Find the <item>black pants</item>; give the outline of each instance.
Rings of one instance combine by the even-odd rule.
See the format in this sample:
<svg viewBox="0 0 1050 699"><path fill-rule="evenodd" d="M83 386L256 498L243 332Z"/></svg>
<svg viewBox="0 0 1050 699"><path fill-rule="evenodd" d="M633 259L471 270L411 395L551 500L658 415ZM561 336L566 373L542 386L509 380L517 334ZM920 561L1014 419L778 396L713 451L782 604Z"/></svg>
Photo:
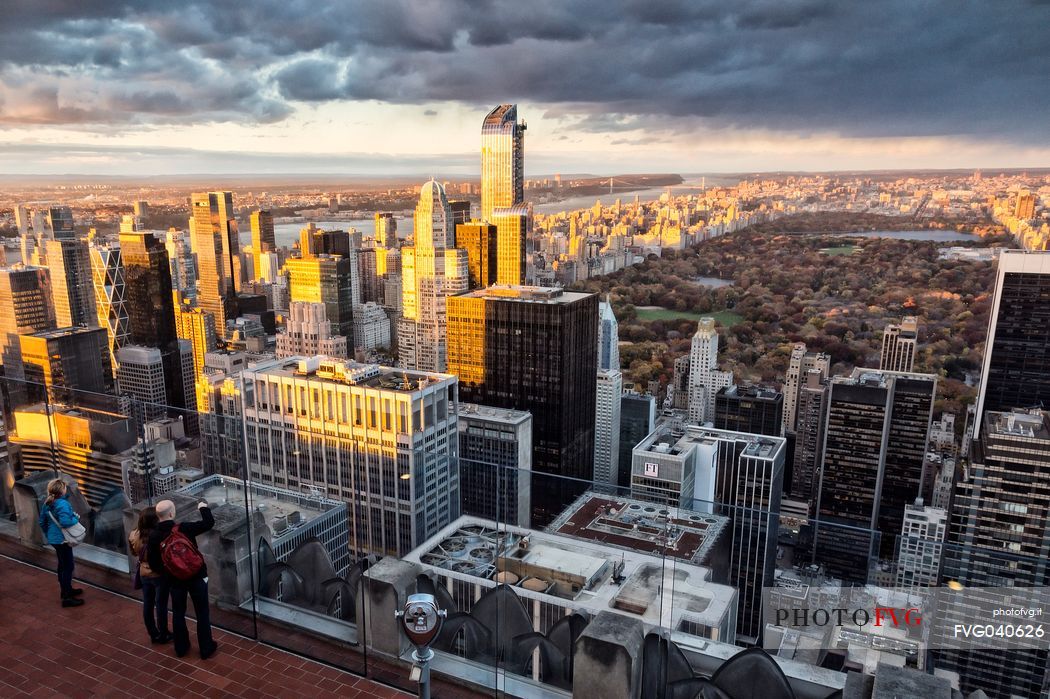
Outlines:
<svg viewBox="0 0 1050 699"><path fill-rule="evenodd" d="M143 597L143 619L147 630L151 638L155 638L168 632L168 600L170 591L167 581L161 576L141 578Z"/></svg>
<svg viewBox="0 0 1050 699"><path fill-rule="evenodd" d="M64 543L62 544L52 544L53 548L55 549L58 561L57 570L57 575L60 586L62 600L73 596L73 587L72 583L74 567L74 559L72 547Z"/></svg>
<svg viewBox="0 0 1050 699"><path fill-rule="evenodd" d="M190 647L186 618L186 600L188 594L193 603L197 627L198 651L209 652L214 644L210 622L208 599L207 583L204 578L199 577L189 581L172 581L170 589L171 593L172 620L175 652L180 657L186 654Z"/></svg>

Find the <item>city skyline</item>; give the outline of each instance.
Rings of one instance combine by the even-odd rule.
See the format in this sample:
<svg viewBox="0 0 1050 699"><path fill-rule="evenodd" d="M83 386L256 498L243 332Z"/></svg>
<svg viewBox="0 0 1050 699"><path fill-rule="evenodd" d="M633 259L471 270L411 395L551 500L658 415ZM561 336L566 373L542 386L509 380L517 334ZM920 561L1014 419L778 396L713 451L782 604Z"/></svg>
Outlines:
<svg viewBox="0 0 1050 699"><path fill-rule="evenodd" d="M306 7L284 2L227 17L208 1L188 5L190 23L163 8L83 7L59 1L41 8L17 2L0 35L0 172L32 174L306 173L462 175L476 168L476 125L495 102L516 102L529 119L530 165L525 176L558 172L718 172L936 167L1036 167L1050 163L1042 77L1050 72L1045 31L1050 8L1034 1L961 8L949 3L878 2L856 7L810 0L781 4L750 2L724 8L699 5L588 4L521 7L506 2L475 13L467 4ZM297 31L286 32L287 18L295 16ZM668 37L675 38L675 52L663 50Z"/></svg>

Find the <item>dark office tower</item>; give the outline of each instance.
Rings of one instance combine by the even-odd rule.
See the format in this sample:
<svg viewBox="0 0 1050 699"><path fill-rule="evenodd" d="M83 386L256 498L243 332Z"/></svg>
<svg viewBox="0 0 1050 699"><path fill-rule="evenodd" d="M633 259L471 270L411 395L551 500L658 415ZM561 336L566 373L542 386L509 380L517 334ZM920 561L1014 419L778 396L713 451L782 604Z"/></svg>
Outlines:
<svg viewBox="0 0 1050 699"><path fill-rule="evenodd" d="M828 574L849 583L867 583L869 569L878 554L878 535L873 531L877 522L877 505L884 468L884 458L889 425L890 397L888 388L877 374L865 380L856 381L851 378L837 377L830 382L822 470L818 492L815 561L824 565Z"/></svg>
<svg viewBox="0 0 1050 699"><path fill-rule="evenodd" d="M449 205L453 227L454 226L461 223L465 223L471 220L471 202L466 200L450 200Z"/></svg>
<svg viewBox="0 0 1050 699"><path fill-rule="evenodd" d="M27 387L27 398L29 403L41 402L48 398L53 402L101 407L107 404L106 397L113 393L113 380L107 332L101 327L90 328L64 328L23 335L19 338L22 363Z"/></svg>
<svg viewBox="0 0 1050 699"><path fill-rule="evenodd" d="M52 295L56 318L57 327L84 326L98 326L92 275L92 271L87 242L75 239L55 239L43 241L48 266L53 272L51 277Z"/></svg>
<svg viewBox="0 0 1050 699"><path fill-rule="evenodd" d="M234 260L239 250L238 237L231 192L213 192L209 193L194 193L191 198L192 211L189 226L193 250L197 257L198 286L197 301L200 307L214 315L219 333L224 332L226 321L237 317L236 296L237 289Z"/></svg>
<svg viewBox="0 0 1050 699"><path fill-rule="evenodd" d="M123 221L120 234L121 260L124 270L125 302L128 320L128 340L131 344L158 348L162 354L165 380L165 395L169 406L178 410L187 406L175 320L175 313L169 262L165 245L150 233L136 230L133 219Z"/></svg>
<svg viewBox="0 0 1050 699"><path fill-rule="evenodd" d="M458 425L461 513L497 522L526 528L530 527L530 486L532 450L532 417L529 412L460 403Z"/></svg>
<svg viewBox="0 0 1050 699"><path fill-rule="evenodd" d="M497 262L497 229L495 225L477 220L466 223L459 223L456 227L456 247L467 251L469 275L469 286L471 290L484 288L496 284Z"/></svg>
<svg viewBox="0 0 1050 699"><path fill-rule="evenodd" d="M1046 563L1050 544L1050 413L1038 411L1003 412L986 410L972 450L971 468L957 482L951 511L942 572L943 581L961 583L971 600L997 607L1004 602L983 598L992 588L1012 588L1022 595L1025 587L1045 588L1050 585L1050 568ZM1050 660L1043 638L1040 650L939 650L934 653L933 667L958 672L964 694L980 689L995 697L1044 697L1050 678ZM951 616L943 621L943 628L952 629L954 623L974 624L973 617L955 619L955 610L948 610Z"/></svg>
<svg viewBox="0 0 1050 699"><path fill-rule="evenodd" d="M259 280L261 267L260 258L262 253L276 250L275 232L272 213L268 210L257 210L250 215L251 238L253 262L253 273L255 278Z"/></svg>
<svg viewBox="0 0 1050 699"><path fill-rule="evenodd" d="M809 504L809 513L813 514L819 482L820 465L824 442L824 432L827 408L828 387L823 372L819 369L811 369L806 372L798 392L795 441L795 450L790 493L792 497Z"/></svg>
<svg viewBox="0 0 1050 699"><path fill-rule="evenodd" d="M19 266L0 269L0 363L7 379L21 379L18 360L19 344L19 335L56 328L54 308L49 302L50 294L50 277L47 269L38 267Z"/></svg>
<svg viewBox="0 0 1050 699"><path fill-rule="evenodd" d="M364 248L357 250L355 254L358 271L357 276L360 283L360 299L361 303L375 302L380 303L384 300L382 292L381 280L378 271L378 259L380 254L385 257L386 250L372 248Z"/></svg>
<svg viewBox="0 0 1050 699"><path fill-rule="evenodd" d="M52 234L55 239L74 239L76 236L74 228L72 212L71 208L67 206L57 206L46 209L47 222Z"/></svg>
<svg viewBox="0 0 1050 699"><path fill-rule="evenodd" d="M656 403L653 396L640 394L633 391L625 391L621 397L619 458L618 463L618 486L622 489L629 488L631 480L632 456L634 448L654 430L656 425Z"/></svg>
<svg viewBox="0 0 1050 699"><path fill-rule="evenodd" d="M719 389L715 402L715 428L741 432L781 437L783 406L783 395L776 390L750 385L732 385Z"/></svg>
<svg viewBox="0 0 1050 699"><path fill-rule="evenodd" d="M328 231L319 229L311 222L300 231L300 252L302 256L329 254L327 255L338 255L349 258L352 250L350 235L348 231L334 230Z"/></svg>
<svg viewBox="0 0 1050 699"><path fill-rule="evenodd" d="M1050 252L1029 252L1004 249L999 257L997 278L993 298L987 337L982 378L978 395L975 426L983 425L984 411L1007 411L1017 408L1050 406Z"/></svg>
<svg viewBox="0 0 1050 699"><path fill-rule="evenodd" d="M780 504L783 492L783 479L786 444L784 438L762 436L740 432L689 428L704 434L717 443L715 498L718 512L729 517L733 527L729 561L730 583L738 589L738 640L753 643L761 641L763 624L762 615L762 589L773 585L777 545Z"/></svg>
<svg viewBox="0 0 1050 699"><path fill-rule="evenodd" d="M546 526L587 487L593 465L597 358L597 295L569 292L554 288L497 286L448 297L448 372L459 375L461 396L465 401L489 406L529 411L533 416L533 451L532 524L538 527Z"/></svg>
<svg viewBox="0 0 1050 699"><path fill-rule="evenodd" d="M26 403L27 397L20 351L20 335L56 328L54 309L50 302L50 282L48 269L39 267L18 266L0 269L0 369L4 378L0 386L0 399L6 419L11 420L13 407Z"/></svg>
<svg viewBox="0 0 1050 699"><path fill-rule="evenodd" d="M885 473L879 502L877 526L880 532L880 548L882 558L890 558L896 555L906 507L923 494L923 469L936 392L936 377L932 375L896 373L886 373L892 379L891 418L885 460Z"/></svg>
<svg viewBox="0 0 1050 699"><path fill-rule="evenodd" d="M836 377L830 384L822 471L818 499L816 556L830 574L847 582L865 583L870 569L879 554L893 555L902 526L904 507L921 495L922 469L936 385L935 376L857 369L850 378Z"/></svg>

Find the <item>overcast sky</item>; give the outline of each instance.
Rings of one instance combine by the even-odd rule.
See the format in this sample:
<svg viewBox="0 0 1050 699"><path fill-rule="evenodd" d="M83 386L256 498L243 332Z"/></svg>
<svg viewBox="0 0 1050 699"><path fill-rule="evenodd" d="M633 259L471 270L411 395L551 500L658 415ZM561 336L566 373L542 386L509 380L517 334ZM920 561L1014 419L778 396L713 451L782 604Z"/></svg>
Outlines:
<svg viewBox="0 0 1050 699"><path fill-rule="evenodd" d="M364 174L476 175L481 118L498 102L516 102L528 123L526 169L528 176L564 172L695 172L893 168L1050 166L1050 0L573 0L457 1L191 0L4 0L0 24L0 173L77 173L130 174L302 172Z"/></svg>

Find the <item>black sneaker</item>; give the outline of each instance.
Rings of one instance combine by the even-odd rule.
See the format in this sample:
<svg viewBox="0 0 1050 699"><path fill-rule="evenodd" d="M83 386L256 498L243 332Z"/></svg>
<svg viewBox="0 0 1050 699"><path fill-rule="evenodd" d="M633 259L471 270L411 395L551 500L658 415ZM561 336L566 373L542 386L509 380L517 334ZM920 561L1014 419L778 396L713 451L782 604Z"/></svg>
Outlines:
<svg viewBox="0 0 1050 699"><path fill-rule="evenodd" d="M173 638L172 634L164 632L150 638L153 644L165 644L170 642Z"/></svg>
<svg viewBox="0 0 1050 699"><path fill-rule="evenodd" d="M84 604L84 600L82 599L70 597L62 600L62 607L75 607L80 606Z"/></svg>
<svg viewBox="0 0 1050 699"><path fill-rule="evenodd" d="M216 642L211 645L209 649L201 651L200 656L203 661L213 656L216 652L218 648L219 644Z"/></svg>
<svg viewBox="0 0 1050 699"><path fill-rule="evenodd" d="M72 588L71 592L71 596L76 597L78 597L82 595L84 591L82 588Z"/></svg>

